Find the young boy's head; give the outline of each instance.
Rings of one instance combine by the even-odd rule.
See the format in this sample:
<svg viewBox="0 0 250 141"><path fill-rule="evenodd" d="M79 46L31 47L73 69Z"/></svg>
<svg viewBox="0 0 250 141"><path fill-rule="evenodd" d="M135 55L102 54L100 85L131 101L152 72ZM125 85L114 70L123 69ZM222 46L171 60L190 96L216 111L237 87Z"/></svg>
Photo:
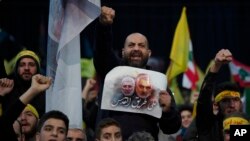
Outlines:
<svg viewBox="0 0 250 141"><path fill-rule="evenodd" d="M64 141L66 140L67 132L68 132L69 120L67 116L63 113L59 111L54 111L54 110L46 113L42 116L38 124L36 137L37 141L44 141L53 140Z"/></svg>

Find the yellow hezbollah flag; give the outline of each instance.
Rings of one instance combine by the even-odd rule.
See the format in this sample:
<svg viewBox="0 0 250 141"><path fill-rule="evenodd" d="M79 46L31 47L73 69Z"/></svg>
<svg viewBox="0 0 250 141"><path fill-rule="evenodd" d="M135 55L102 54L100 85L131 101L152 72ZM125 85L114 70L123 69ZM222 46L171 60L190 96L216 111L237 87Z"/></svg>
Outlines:
<svg viewBox="0 0 250 141"><path fill-rule="evenodd" d="M173 92L174 100L175 98L176 105L181 105L185 103L184 100L184 99L179 88L176 78L174 78L169 85L170 90Z"/></svg>
<svg viewBox="0 0 250 141"><path fill-rule="evenodd" d="M166 74L169 82L175 77L181 73L186 71L188 62L188 55L189 47L191 43L190 37L187 20L186 13L186 7L183 7L181 16L176 28L173 40L170 56L171 61Z"/></svg>

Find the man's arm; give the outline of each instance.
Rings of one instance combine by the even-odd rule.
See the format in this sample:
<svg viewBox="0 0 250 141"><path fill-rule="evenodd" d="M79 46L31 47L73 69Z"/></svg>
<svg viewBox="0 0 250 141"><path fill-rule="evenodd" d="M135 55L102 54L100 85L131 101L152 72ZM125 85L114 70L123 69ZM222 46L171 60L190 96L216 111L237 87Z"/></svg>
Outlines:
<svg viewBox="0 0 250 141"><path fill-rule="evenodd" d="M40 93L44 91L49 88L50 84L51 86L52 79L50 77L46 77L39 74L32 76L32 81L31 86L24 94L20 96L19 100L24 104L26 105L27 104L35 97Z"/></svg>
<svg viewBox="0 0 250 141"><path fill-rule="evenodd" d="M43 76L39 74L32 76L32 82L31 86L25 93L20 96L18 100L12 104L8 110L4 113L3 114L1 118L0 116L0 141L2 137L6 139L6 137L9 138L8 134L9 135L15 135L12 125L17 118L28 103L36 96L43 91L45 91L51 84L51 78Z"/></svg>
<svg viewBox="0 0 250 141"><path fill-rule="evenodd" d="M203 82L198 100L197 107L197 112L196 121L197 127L199 132L209 129L213 124L213 117L214 119L213 109L212 96L215 84L216 76L223 64L225 64L229 63L232 59L232 55L230 51L226 49L221 49L215 56L213 65L210 67L209 71L205 77Z"/></svg>
<svg viewBox="0 0 250 141"><path fill-rule="evenodd" d="M203 83L201 87L202 87L198 98L197 105L196 123L196 125L199 131L202 131L210 129L209 127L213 126L213 121L214 123L213 117L214 119L213 108L212 97L213 91L215 84L215 80L217 73L208 72L205 77Z"/></svg>
<svg viewBox="0 0 250 141"><path fill-rule="evenodd" d="M113 19L115 16L115 11L111 8L104 6L101 9L101 14L99 18L99 22L97 22L96 29L95 41L94 48L94 62L95 68L97 72L101 77L103 80L105 76L110 70L119 65L120 60L116 54L114 53L113 46L113 40L112 27Z"/></svg>
<svg viewBox="0 0 250 141"><path fill-rule="evenodd" d="M7 117L8 120L10 120L9 116L14 118L10 121L14 122L19 115L21 113L22 109L21 107L24 107L35 97L43 91L45 91L51 84L51 78L43 76L39 74L32 76L32 82L31 86L25 93L21 95L17 101L8 109L7 109L6 113L3 114L3 117ZM18 112L13 112L13 109L19 109ZM15 105L21 105L23 106L17 106Z"/></svg>

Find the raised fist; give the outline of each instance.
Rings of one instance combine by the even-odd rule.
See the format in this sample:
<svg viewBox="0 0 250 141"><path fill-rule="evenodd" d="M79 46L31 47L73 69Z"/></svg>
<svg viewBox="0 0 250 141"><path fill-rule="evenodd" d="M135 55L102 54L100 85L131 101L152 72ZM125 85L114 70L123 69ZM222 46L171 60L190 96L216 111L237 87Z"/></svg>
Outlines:
<svg viewBox="0 0 250 141"><path fill-rule="evenodd" d="M101 14L99 18L99 21L104 25L111 25L113 22L113 20L115 16L115 12L112 8L104 6L102 6L101 10Z"/></svg>

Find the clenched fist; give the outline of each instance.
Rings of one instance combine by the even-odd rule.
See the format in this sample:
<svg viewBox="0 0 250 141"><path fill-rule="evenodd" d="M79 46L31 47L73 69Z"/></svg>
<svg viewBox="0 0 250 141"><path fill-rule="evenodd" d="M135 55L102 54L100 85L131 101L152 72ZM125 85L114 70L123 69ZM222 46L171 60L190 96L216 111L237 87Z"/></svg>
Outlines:
<svg viewBox="0 0 250 141"><path fill-rule="evenodd" d="M113 22L113 20L115 16L115 12L112 8L104 6L102 6L101 10L101 14L99 18L99 21L104 25L111 25Z"/></svg>
<svg viewBox="0 0 250 141"><path fill-rule="evenodd" d="M214 72L214 73L218 72L223 64L227 64L232 61L233 57L232 58L232 53L227 49L221 49L216 55L214 59L214 64L211 66L210 71L210 72Z"/></svg>

